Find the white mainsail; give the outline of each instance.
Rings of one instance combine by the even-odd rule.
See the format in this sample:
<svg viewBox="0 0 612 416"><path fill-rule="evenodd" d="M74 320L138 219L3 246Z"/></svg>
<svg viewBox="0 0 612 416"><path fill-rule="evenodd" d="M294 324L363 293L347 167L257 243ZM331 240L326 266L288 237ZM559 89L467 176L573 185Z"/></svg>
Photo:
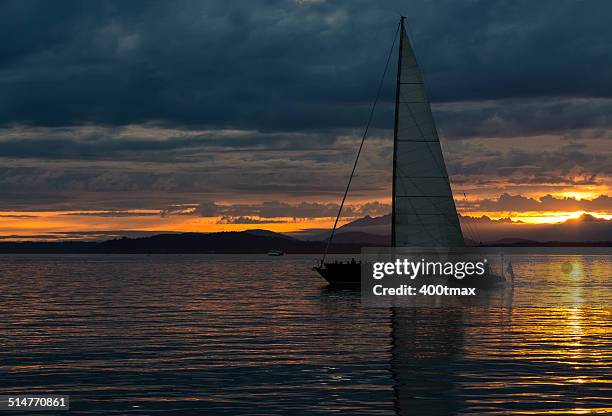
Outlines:
<svg viewBox="0 0 612 416"><path fill-rule="evenodd" d="M464 241L437 132L420 70L414 53L404 28L403 18L400 30L400 50L398 68L394 147L393 190L393 245L397 247L414 246L429 247L433 246L446 247L464 246Z"/></svg>

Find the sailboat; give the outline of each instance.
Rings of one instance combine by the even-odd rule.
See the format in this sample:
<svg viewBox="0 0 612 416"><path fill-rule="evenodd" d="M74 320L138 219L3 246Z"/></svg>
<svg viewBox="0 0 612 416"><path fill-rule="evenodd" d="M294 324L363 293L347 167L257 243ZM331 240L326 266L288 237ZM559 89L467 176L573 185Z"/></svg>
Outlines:
<svg viewBox="0 0 612 416"><path fill-rule="evenodd" d="M464 247L464 240L439 139L423 79L416 57L405 29L405 17L401 16L398 27L399 39L394 124L391 247ZM325 261L350 185L369 126L368 122L343 199L322 260L313 269L331 284L360 284L360 262L339 263ZM397 39L397 31L391 50L392 52ZM376 99L370 115L370 121L376 104Z"/></svg>

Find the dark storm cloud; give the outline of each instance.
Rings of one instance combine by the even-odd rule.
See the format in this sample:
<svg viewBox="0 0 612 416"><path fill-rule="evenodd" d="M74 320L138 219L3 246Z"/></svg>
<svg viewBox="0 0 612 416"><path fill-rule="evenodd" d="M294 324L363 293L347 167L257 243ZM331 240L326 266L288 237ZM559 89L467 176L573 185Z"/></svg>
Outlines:
<svg viewBox="0 0 612 416"><path fill-rule="evenodd" d="M578 149L571 144L566 146L542 150L537 147L529 149L512 148L505 152L481 160L471 161L457 160L450 164L450 172L462 175L484 175L493 178L504 178L509 181L521 177L520 182L531 182L526 177L534 178L538 181L545 182L554 182L558 179L566 182L574 177L580 177L575 182L584 184L593 182L598 175L608 175L612 174L611 154L604 152L597 152L593 150L586 152Z"/></svg>
<svg viewBox="0 0 612 416"><path fill-rule="evenodd" d="M120 130L100 128L95 134L81 134L78 128L49 129L36 130L22 134L18 137L3 139L0 129L0 156L10 158L65 159L81 160L108 159L122 159L129 160L140 159L173 162L181 151L207 150L214 151L225 149L258 151L269 149L291 151L319 148L335 143L336 135L312 132L307 135L297 132L275 133L210 131L203 133L183 131L180 136L173 136L175 130L162 137L122 137ZM156 133L156 128L150 128L151 133ZM165 134L163 130L155 135ZM155 153L163 155L155 158ZM11 132L10 128L4 132Z"/></svg>
<svg viewBox="0 0 612 416"><path fill-rule="evenodd" d="M5 41L0 44L0 124L64 125L85 124L120 125L151 122L174 126L197 126L288 130L318 128L361 127L372 98L399 11L408 16L409 28L434 101L452 101L544 96L612 97L612 51L610 47L612 3L602 0L510 1L390 1L381 3L363 0L325 1L157 1L55 2L33 1L4 1L0 6L0 33ZM391 117L392 81L389 76L378 124L388 126Z"/></svg>
<svg viewBox="0 0 612 416"><path fill-rule="evenodd" d="M612 99L606 98L548 98L510 99L501 99L494 101L484 101L467 103L459 102L434 105L434 110L439 131L444 139L461 139L479 137L516 137L549 134L556 134L578 139L586 135L581 130L588 129L588 138L611 139L612 119Z"/></svg>

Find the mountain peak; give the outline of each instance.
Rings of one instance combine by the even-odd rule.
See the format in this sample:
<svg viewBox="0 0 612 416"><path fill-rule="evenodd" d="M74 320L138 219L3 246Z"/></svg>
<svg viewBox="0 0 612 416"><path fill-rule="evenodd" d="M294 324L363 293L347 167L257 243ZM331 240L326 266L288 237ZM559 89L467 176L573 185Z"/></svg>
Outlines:
<svg viewBox="0 0 612 416"><path fill-rule="evenodd" d="M272 237L290 239L295 239L292 237L288 236L284 234L279 233L263 229L249 229L251 230L246 230L242 232L245 233L257 236Z"/></svg>
<svg viewBox="0 0 612 416"><path fill-rule="evenodd" d="M390 230L391 220L391 214L387 214L382 216L376 217L372 217L368 215L364 217L360 218L349 223L345 224L338 229L352 229L357 227L361 227L368 226L366 227L375 226L387 226Z"/></svg>

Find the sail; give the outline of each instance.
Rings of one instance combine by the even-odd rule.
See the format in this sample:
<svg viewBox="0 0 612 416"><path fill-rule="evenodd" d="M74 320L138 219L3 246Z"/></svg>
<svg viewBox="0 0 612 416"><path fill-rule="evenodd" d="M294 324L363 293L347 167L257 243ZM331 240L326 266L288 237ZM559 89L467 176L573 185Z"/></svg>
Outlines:
<svg viewBox="0 0 612 416"><path fill-rule="evenodd" d="M437 132L420 70L408 38L405 32L402 18L400 37L400 59L398 65L397 96L396 100L394 161L393 174L393 246L451 247L462 246L464 242Z"/></svg>

